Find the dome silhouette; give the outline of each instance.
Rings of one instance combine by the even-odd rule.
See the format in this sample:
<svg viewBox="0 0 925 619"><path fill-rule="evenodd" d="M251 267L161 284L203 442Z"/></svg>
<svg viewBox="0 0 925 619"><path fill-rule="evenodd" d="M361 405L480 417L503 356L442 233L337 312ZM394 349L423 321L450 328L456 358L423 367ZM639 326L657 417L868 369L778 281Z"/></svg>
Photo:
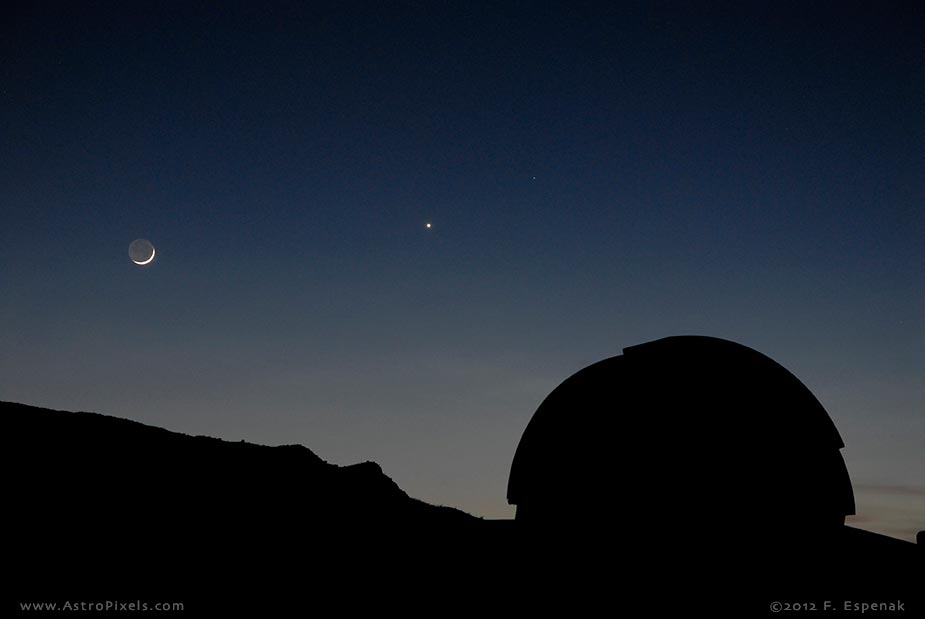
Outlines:
<svg viewBox="0 0 925 619"><path fill-rule="evenodd" d="M577 524L597 530L643 531L659 536L693 525L706 536L730 539L761 526L770 540L841 529L846 515L855 513L850 479L840 450L845 446L825 408L803 383L781 365L751 348L727 340L700 336L674 336L623 349L623 354L588 366L565 380L542 402L525 429L512 462L507 497L516 508L516 520L526 525L575 529Z"/></svg>

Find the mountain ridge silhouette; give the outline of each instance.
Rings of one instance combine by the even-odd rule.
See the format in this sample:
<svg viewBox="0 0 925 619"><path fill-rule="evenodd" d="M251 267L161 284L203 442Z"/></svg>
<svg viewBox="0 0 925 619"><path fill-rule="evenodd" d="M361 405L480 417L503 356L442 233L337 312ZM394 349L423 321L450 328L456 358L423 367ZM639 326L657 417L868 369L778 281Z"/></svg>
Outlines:
<svg viewBox="0 0 925 619"><path fill-rule="evenodd" d="M426 517L462 521L476 518L456 508L432 505L411 497L386 475L378 463L367 461L346 465L331 464L300 443L270 446L243 441L231 441L215 437L182 433L124 418L92 412L61 411L8 402L0 402L0 414L7 429L21 441L52 443L58 460L65 453L84 454L87 462L99 464L98 455L90 452L103 447L125 459L112 462L115 467L134 466L136 475L156 474L162 476L183 471L182 465L194 465L190 459L195 451L199 463L207 465L209 457L231 467L227 472L245 475L244 479L254 477L238 466L252 465L262 472L291 477L295 474L302 476L309 485L305 490L334 495L326 498L340 498L352 504L366 495L381 501L382 512L377 517L388 517L392 511L404 518ZM340 508L333 506L332 512L341 512ZM196 474L194 470L185 470L188 475ZM294 472L281 467L294 466ZM48 482L53 483L53 476L49 476Z"/></svg>
<svg viewBox="0 0 925 619"><path fill-rule="evenodd" d="M269 446L184 434L118 417L89 412L60 411L0 401L3 469L13 472L3 492L12 510L5 526L7 559L17 568L8 583L6 609L17 611L15 604L27 600L160 599L186 601L199 615L290 607L307 582L313 583L315 607L330 608L357 591L383 596L404 577L430 579L433 592L454 583L468 568L453 569L454 557L467 566L479 561L470 542L487 522L453 507L431 505L408 495L376 463L368 461L344 466L330 464L304 445ZM453 578L441 576L449 568Z"/></svg>

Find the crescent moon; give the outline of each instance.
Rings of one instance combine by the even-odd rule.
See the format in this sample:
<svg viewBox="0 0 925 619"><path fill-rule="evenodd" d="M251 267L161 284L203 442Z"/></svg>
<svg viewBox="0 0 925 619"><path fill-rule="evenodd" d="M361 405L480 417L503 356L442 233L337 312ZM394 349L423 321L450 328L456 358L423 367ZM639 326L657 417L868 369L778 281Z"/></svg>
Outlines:
<svg viewBox="0 0 925 619"><path fill-rule="evenodd" d="M152 254L147 260L141 261L132 260L135 264L140 265L145 265L151 263L154 259L156 253L156 249L152 246Z"/></svg>

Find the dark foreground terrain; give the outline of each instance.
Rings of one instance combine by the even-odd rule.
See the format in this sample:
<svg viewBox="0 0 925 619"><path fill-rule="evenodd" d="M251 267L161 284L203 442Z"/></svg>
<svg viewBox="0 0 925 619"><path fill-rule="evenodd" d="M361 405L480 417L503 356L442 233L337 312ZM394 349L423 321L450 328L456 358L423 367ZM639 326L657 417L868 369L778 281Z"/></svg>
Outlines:
<svg viewBox="0 0 925 619"><path fill-rule="evenodd" d="M484 521L452 508L432 506L407 496L374 462L342 467L328 464L303 446L269 447L180 434L115 417L49 410L1 402L5 504L3 615L19 612L21 602L71 603L112 601L120 615L133 612L118 603L182 602L184 615L301 616L372 612L427 616L473 612L529 612L661 616L667 612L715 616L772 616L774 601L811 616L862 616L860 604L901 602L903 610L866 611L863 616L925 616L920 602L923 579L921 547L848 527L833 539L780 541L740 540L734 545L698 539L683 523L657 536L627 525L618 508L620 486L616 479L612 496L590 498L586 509L609 510L613 518L596 517L587 528L518 527L518 521Z"/></svg>

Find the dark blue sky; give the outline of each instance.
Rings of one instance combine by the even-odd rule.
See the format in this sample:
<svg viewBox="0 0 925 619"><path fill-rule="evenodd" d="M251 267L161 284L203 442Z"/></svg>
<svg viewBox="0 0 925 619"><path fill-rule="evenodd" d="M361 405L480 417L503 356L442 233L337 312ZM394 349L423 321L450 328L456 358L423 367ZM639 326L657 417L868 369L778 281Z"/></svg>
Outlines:
<svg viewBox="0 0 925 619"><path fill-rule="evenodd" d="M631 345L671 334L696 333L736 339L781 361L813 389L841 428L865 526L906 537L925 524L925 414L925 213L925 14L915 3L747 3L748 9L676 2L637 3L396 3L55 2L20 4L0 26L0 398L60 408L96 410L182 431L271 443L301 442L335 463L375 459L412 495L489 516L507 516L503 487L520 432L543 397L571 372ZM158 249L157 261L143 269L127 260L129 242L148 237Z"/></svg>

